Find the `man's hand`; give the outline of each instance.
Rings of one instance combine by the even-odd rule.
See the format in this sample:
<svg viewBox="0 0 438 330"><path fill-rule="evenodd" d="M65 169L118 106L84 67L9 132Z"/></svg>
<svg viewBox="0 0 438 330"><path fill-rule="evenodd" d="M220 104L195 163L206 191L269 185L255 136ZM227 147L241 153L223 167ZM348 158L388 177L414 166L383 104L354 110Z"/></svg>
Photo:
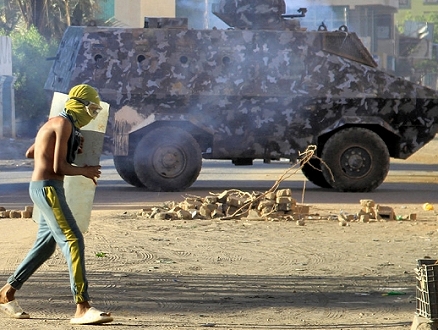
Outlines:
<svg viewBox="0 0 438 330"><path fill-rule="evenodd" d="M32 159L34 158L34 154L35 144L32 144L27 150L25 154L26 158L30 158Z"/></svg>
<svg viewBox="0 0 438 330"><path fill-rule="evenodd" d="M80 144L78 148L78 154L82 154L83 152L84 138L81 134L80 139Z"/></svg>
<svg viewBox="0 0 438 330"><path fill-rule="evenodd" d="M97 184L97 178L99 178L101 173L100 168L102 167L99 165L95 166L91 166L85 165L86 166L82 167L84 173L82 173L83 176L88 178L92 180L93 181L96 186Z"/></svg>

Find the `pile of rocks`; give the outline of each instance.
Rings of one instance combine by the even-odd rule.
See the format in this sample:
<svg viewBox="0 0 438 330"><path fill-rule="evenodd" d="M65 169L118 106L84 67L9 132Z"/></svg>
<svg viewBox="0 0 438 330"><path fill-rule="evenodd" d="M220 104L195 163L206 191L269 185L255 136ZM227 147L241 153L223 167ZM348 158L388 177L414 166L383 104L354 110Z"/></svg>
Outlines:
<svg viewBox="0 0 438 330"><path fill-rule="evenodd" d="M151 207L142 209L139 215L149 218L164 220L220 219L225 220L237 219L260 220L298 220L302 219L309 214L310 208L308 205L300 204L292 197L292 191L289 189L281 189L274 192L255 192L249 193L238 190L227 190L219 194L211 194L205 197L193 196L186 197L184 201L178 203L174 202L167 202L161 207Z"/></svg>
<svg viewBox="0 0 438 330"><path fill-rule="evenodd" d="M6 208L2 207L0 207L0 218L32 218L33 208L33 206L26 206L25 209L20 211L16 210L6 210Z"/></svg>
<svg viewBox="0 0 438 330"><path fill-rule="evenodd" d="M392 207L383 205L377 204L372 200L365 199L360 201L361 208L358 213L354 214L348 214L341 212L338 216L339 224L342 226L346 226L348 222L356 221L363 222L379 221L396 220L416 220L418 216L414 213L404 216L396 215Z"/></svg>

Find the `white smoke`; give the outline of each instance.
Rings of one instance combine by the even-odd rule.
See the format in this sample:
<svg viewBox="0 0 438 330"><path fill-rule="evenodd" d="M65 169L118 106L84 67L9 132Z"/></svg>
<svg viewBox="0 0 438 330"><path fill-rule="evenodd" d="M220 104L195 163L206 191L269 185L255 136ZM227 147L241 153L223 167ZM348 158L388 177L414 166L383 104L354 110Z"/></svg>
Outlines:
<svg viewBox="0 0 438 330"><path fill-rule="evenodd" d="M189 22L189 28L200 29L211 29L215 27L219 29L225 29L229 27L212 13L212 4L217 0L179 0L177 2L176 9L177 17L184 17L188 18Z"/></svg>

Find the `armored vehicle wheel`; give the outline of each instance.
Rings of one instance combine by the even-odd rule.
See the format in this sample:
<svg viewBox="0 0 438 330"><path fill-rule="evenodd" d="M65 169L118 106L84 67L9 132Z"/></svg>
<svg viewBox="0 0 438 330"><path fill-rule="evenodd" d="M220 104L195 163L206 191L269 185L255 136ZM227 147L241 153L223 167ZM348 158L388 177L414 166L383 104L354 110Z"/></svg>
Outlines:
<svg viewBox="0 0 438 330"><path fill-rule="evenodd" d="M309 181L318 186L322 188L332 188L332 186L328 183L323 174L321 168L321 163L319 159L315 158L311 158L308 162L304 163L301 168L302 172Z"/></svg>
<svg viewBox="0 0 438 330"><path fill-rule="evenodd" d="M202 166L202 157L200 148L197 142L190 134L183 130L175 127L161 127L150 132L141 139L136 148L134 156L134 165L135 171L139 179L148 190L153 191L180 191L189 187L196 181Z"/></svg>
<svg viewBox="0 0 438 330"><path fill-rule="evenodd" d="M323 149L321 159L326 163L330 170L325 166L322 167L323 174L328 183L334 188L340 191L351 192L367 192L376 189L385 179L389 169L389 152L384 142L376 133L364 128L349 128L340 131L332 136L326 143Z"/></svg>
<svg viewBox="0 0 438 330"><path fill-rule="evenodd" d="M139 180L135 171L132 157L126 156L114 156L113 159L115 167L118 173L123 180L129 184L134 186L137 187L144 187L143 183Z"/></svg>

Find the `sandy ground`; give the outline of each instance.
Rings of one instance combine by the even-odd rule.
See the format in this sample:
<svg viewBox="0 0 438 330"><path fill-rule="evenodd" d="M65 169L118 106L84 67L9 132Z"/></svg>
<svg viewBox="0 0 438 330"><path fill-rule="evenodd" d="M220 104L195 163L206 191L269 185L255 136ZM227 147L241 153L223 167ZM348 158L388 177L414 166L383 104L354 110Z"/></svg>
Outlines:
<svg viewBox="0 0 438 330"><path fill-rule="evenodd" d="M343 227L333 220L308 220L305 226L298 226L295 222L277 221L229 221L213 220L167 221L152 220L139 216L133 211L93 211L89 231L85 234L87 263L91 294L95 306L113 313L115 321L104 328L126 330L136 327L148 329L196 329L211 328L235 330L258 329L355 329L409 329L416 309L415 275L416 259L423 258L438 259L438 231L435 211L424 211L421 205L394 204L397 214L417 213L417 221L352 222ZM0 328L5 329L74 329L68 322L75 308L69 290L68 272L62 255L58 252L31 278L17 295L21 305L33 318L29 320L12 320L0 314ZM37 227L30 219L0 219L1 246L0 269L0 281L5 281L21 260L33 242ZM322 215L335 214L341 209L353 212L358 210L358 205L312 205L312 212ZM436 160L438 145L435 140L425 151L412 157L412 161L433 164Z"/></svg>

